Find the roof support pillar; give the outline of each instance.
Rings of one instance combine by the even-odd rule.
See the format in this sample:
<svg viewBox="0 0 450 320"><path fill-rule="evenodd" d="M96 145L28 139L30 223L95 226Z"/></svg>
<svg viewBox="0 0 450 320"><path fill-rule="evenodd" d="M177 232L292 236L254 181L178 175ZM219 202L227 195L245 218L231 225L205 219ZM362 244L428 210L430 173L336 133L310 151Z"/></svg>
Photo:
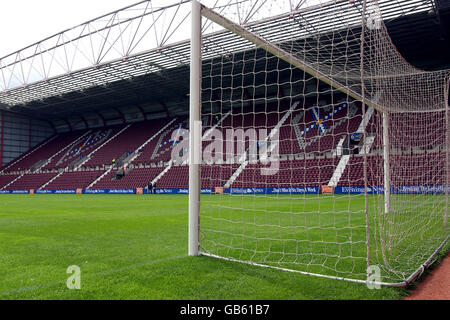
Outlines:
<svg viewBox="0 0 450 320"><path fill-rule="evenodd" d="M244 95L247 100L247 102L249 109L251 109L253 105L252 102L252 100L246 87L245 89L244 87L243 91Z"/></svg>
<svg viewBox="0 0 450 320"><path fill-rule="evenodd" d="M33 119L29 118L29 122L28 126L29 124L28 131L28 150L32 149L31 148L31 142L32 126L32 120Z"/></svg>
<svg viewBox="0 0 450 320"><path fill-rule="evenodd" d="M89 126L87 121L81 114L80 117L81 119L85 125L86 129L89 129Z"/></svg>
<svg viewBox="0 0 450 320"><path fill-rule="evenodd" d="M104 128L106 126L106 122L105 119L101 113L98 113L99 118L102 120L103 126Z"/></svg>
<svg viewBox="0 0 450 320"><path fill-rule="evenodd" d="M70 131L72 132L73 130L71 123L67 120L69 119L63 119L63 120L67 125Z"/></svg>
<svg viewBox="0 0 450 320"><path fill-rule="evenodd" d="M54 122L52 122L49 120L47 120L47 122L50 126L52 129L54 134L57 134L57 132L56 128L53 123Z"/></svg>
<svg viewBox="0 0 450 320"><path fill-rule="evenodd" d="M215 99L218 110L218 113L223 114L223 106L220 98L214 90L213 93L213 98Z"/></svg>
<svg viewBox="0 0 450 320"><path fill-rule="evenodd" d="M166 118L169 118L169 111L167 106L164 101L160 100L159 102L162 107L163 107L166 114Z"/></svg>
<svg viewBox="0 0 450 320"><path fill-rule="evenodd" d="M126 124L126 119L122 111L121 112L118 108L114 108L114 109L120 116L122 120L123 124Z"/></svg>
<svg viewBox="0 0 450 320"><path fill-rule="evenodd" d="M138 108L142 115L143 119L143 120L147 120L145 113L142 107L138 105L135 106Z"/></svg>

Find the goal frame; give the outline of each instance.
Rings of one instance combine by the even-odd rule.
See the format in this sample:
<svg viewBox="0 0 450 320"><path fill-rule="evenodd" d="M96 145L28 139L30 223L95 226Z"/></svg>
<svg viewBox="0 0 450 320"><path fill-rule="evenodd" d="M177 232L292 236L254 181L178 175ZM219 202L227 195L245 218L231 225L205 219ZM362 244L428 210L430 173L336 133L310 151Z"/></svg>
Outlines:
<svg viewBox="0 0 450 320"><path fill-rule="evenodd" d="M365 106L372 107L382 114L383 157L384 161L383 171L384 175L384 212L389 215L390 209L390 200L391 194L389 154L389 123L390 113L387 108L366 98L363 89L361 94L343 86L331 78L301 61L289 53L265 41L257 35L248 30L243 26L237 24L201 4L196 0L192 0L191 7L191 41L190 94L190 114L189 121L190 125L189 180L189 247L188 252L189 256L198 256L202 255L224 260L256 266L329 279L342 280L355 283L376 285L392 287L403 287L407 286L416 279L434 262L436 257L448 242L449 236L442 242L425 262L421 265L406 279L400 282L381 282L365 280L334 276L308 272L244 261L202 252L200 250L200 203L201 188L200 179L201 147L202 143L201 116L202 103L201 99L202 81L202 17L214 22L277 57L296 67L360 102ZM446 163L448 171L450 143L449 123L450 109L447 102L445 111L446 123ZM447 173L447 183L445 187L446 202L447 206L444 216L444 226L446 226L448 211L449 178ZM367 220L367 232L366 236L367 246L367 274L369 277L369 228ZM449 79L446 79L445 94L448 102ZM362 17L365 17L366 4L364 0ZM367 196L367 182L365 188L365 196ZM367 200L366 202L366 220L367 218ZM363 42L364 30L361 36ZM364 57L362 54L361 60L362 64ZM363 70L360 77L364 77ZM363 169L366 170L366 163Z"/></svg>

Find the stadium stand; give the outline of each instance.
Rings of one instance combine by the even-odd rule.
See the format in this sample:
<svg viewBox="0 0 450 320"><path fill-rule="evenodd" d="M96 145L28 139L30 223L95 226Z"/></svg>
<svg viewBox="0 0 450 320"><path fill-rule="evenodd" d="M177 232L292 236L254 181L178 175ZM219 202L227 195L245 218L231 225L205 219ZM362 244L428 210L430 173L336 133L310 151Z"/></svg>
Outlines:
<svg viewBox="0 0 450 320"><path fill-rule="evenodd" d="M48 190L61 190L74 189L81 188L81 189L85 188L93 181L101 175L104 171L96 170L91 171L82 171L68 172L64 172L59 176L44 187L43 189Z"/></svg>
<svg viewBox="0 0 450 320"><path fill-rule="evenodd" d="M109 174L106 175L91 187L91 189L122 189L143 188L147 186L152 180L156 178L159 173L161 173L164 168L162 167L152 167L150 168L138 168L130 169L129 173L121 179L116 179L116 170L112 170Z"/></svg>
<svg viewBox="0 0 450 320"><path fill-rule="evenodd" d="M314 120L312 113L313 108L293 112L285 124L280 130L280 154L298 154L316 152L318 153L332 150L337 144L342 135L348 132L355 132L361 121L361 112L354 110L349 116L347 113L347 108L342 105L331 107L328 112L319 107L320 120Z"/></svg>
<svg viewBox="0 0 450 320"><path fill-rule="evenodd" d="M151 181L156 182L159 188L187 188L189 171L187 165L174 165L161 174L169 163L172 149L180 140L181 134L176 134L187 127L187 117L180 117L140 122L124 125L65 133L51 138L6 167L0 178L0 188L11 189L73 189L77 188L106 189L144 188ZM356 131L361 121L361 112L355 106L342 103L318 108L313 105L305 106L298 107L286 118L279 129L280 139L280 154L285 156L285 161L281 161L279 173L272 176L261 175L262 164L250 164L232 180L231 187L283 186L285 180L291 185L306 186L311 183L319 183L327 184L340 158L330 158L330 151L334 149L343 133ZM271 112L279 107L269 105L266 112L256 113L239 110L220 119L211 115L206 115L203 120L204 134L221 120L220 129L225 132L229 129L267 128L269 133L280 122L285 112ZM240 166L236 164L220 164L215 166L205 166L202 172L202 188L223 187ZM128 168L127 174L121 179L115 179L124 159ZM38 162L42 162L34 174L29 170ZM360 168L352 159L348 168ZM13 172L21 172L24 176L8 174ZM291 168L309 168L300 171ZM212 185L211 180L216 184L220 181L222 185ZM226 158L226 148L224 148L224 161ZM210 142L203 141L203 147ZM284 105L286 112L290 106ZM322 151L327 153L326 159Z"/></svg>
<svg viewBox="0 0 450 320"><path fill-rule="evenodd" d="M157 163L167 161L169 161L171 157L171 150L174 143L172 140L172 133L179 129L186 128L187 122L187 117L183 117L176 120L162 132L159 135L156 139L154 139L141 150L139 156L135 159L134 163L142 163L146 164L153 163Z"/></svg>
<svg viewBox="0 0 450 320"><path fill-rule="evenodd" d="M11 184L3 188L6 190L23 190L38 189L42 186L47 182L57 175L57 172L51 172L49 173L33 173L25 174L21 176Z"/></svg>
<svg viewBox="0 0 450 320"><path fill-rule="evenodd" d="M276 174L263 175L261 169L264 167L269 168L260 163L256 164L249 164L237 178L233 183L232 187L242 188L253 187L286 187L290 186L294 187L317 186L317 182L320 185L326 185L329 181L339 160L338 158L329 158L316 159L311 159L295 160L279 161L280 166Z"/></svg>
<svg viewBox="0 0 450 320"><path fill-rule="evenodd" d="M189 166L170 163L172 148L180 142L181 130L187 128L187 117L183 117L146 121L124 125L58 134L50 138L5 166L0 174L0 190L22 190L42 188L46 190L86 188L95 189L126 189L145 188L149 182L155 182L158 188L188 188ZM233 188L298 186L327 185L341 158L335 151L339 141L349 140L349 134L357 131L361 124L362 118L361 108L351 103L341 102L333 105L326 105L318 108L312 105L296 107L285 120L279 130L280 139L279 150L281 159L279 171L274 175L263 175L260 170L266 166L260 163L249 163L238 172L239 164L219 164L212 166L202 166L202 188L223 187L228 181ZM229 129L268 128L268 132L274 129L286 112L272 112L250 113L227 114L221 119L212 115L206 115L203 120L204 135L221 120L220 129L225 132ZM377 116L372 116L366 128L367 135L375 137L368 158L369 168L374 168L375 175L368 169L368 185L382 185L379 166L383 163L381 156L382 148L382 138L375 134ZM445 160L443 154L436 156L437 150L414 149L414 141L410 141L411 148L399 151L394 157L396 163L415 160L429 167L443 168L435 162ZM361 154L355 154L351 156L336 186L363 185L363 158ZM435 177L441 177L439 173L425 177L416 172L405 172L403 176L411 177L409 181L403 181L410 185L427 180L430 185L439 184ZM116 176L124 163L128 170L123 178ZM429 122L439 124L443 119L431 114ZM443 137L426 136L427 141L442 142ZM412 129L417 134L426 130L418 125ZM402 152L415 152L416 157L402 156ZM394 137L398 137L408 130L396 130ZM412 163L403 167L416 169ZM203 146L208 145L209 141L204 141ZM226 149L224 148L224 161L226 158ZM118 162L112 164L112 158ZM402 181L394 181L397 185Z"/></svg>
<svg viewBox="0 0 450 320"><path fill-rule="evenodd" d="M27 170L40 161L49 159L58 152L65 147L76 140L79 136L83 134L82 132L72 132L68 133L64 133L50 138L37 146L25 154L4 167L3 171L13 172L18 171Z"/></svg>
<svg viewBox="0 0 450 320"><path fill-rule="evenodd" d="M443 172L445 160L445 153L438 151L432 152L424 152L406 155L407 154L391 156L391 160L398 164L390 170L398 170L391 177L391 181L393 185L402 186L412 186L425 184L430 186L442 184L446 182L441 180L444 176ZM350 159L348 164L339 182L339 186L364 186L364 157L361 155L353 155ZM371 155L367 157L368 168L367 172L368 186L383 186L383 181L382 167L384 162L382 156L378 155Z"/></svg>
<svg viewBox="0 0 450 320"><path fill-rule="evenodd" d="M138 123L133 123L114 139L108 143L107 143L87 161L84 165L88 167L93 167L111 163L112 159L119 159L123 156L127 156L134 152L147 140L157 133L167 122L167 120L163 122L159 121L146 121Z"/></svg>
<svg viewBox="0 0 450 320"><path fill-rule="evenodd" d="M0 175L0 189L4 187L10 183L14 180L18 178L20 176L17 174L3 174L5 175Z"/></svg>
<svg viewBox="0 0 450 320"><path fill-rule="evenodd" d="M223 165L209 166L202 166L201 177L201 188L211 188L222 187L228 180L240 165L236 164L221 164ZM161 179L157 181L157 188L188 188L189 180L189 167L185 164L180 166L173 166Z"/></svg>
<svg viewBox="0 0 450 320"><path fill-rule="evenodd" d="M86 156L98 146L111 136L118 132L120 128L117 127L113 128L108 128L92 131L85 131L81 132L80 138L74 143L63 150L56 156L46 165L41 169L53 169L64 168L77 159L79 159Z"/></svg>

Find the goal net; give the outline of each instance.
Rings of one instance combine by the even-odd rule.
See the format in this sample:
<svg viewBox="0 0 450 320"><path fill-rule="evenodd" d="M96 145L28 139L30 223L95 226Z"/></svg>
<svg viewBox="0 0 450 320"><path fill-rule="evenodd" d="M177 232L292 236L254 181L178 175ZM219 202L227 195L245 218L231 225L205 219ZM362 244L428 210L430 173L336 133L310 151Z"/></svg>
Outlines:
<svg viewBox="0 0 450 320"><path fill-rule="evenodd" d="M194 2L191 77L190 196L190 254L199 254L283 270L360 282L371 281L389 285L406 285L424 269L448 241L449 142L448 71L428 72L416 69L405 61L391 42L378 1L300 1L296 7L289 1L247 1L212 8ZM391 7L386 14L391 18L403 14L399 3L389 2ZM415 10L429 10L425 5ZM213 194L199 196L200 191Z"/></svg>

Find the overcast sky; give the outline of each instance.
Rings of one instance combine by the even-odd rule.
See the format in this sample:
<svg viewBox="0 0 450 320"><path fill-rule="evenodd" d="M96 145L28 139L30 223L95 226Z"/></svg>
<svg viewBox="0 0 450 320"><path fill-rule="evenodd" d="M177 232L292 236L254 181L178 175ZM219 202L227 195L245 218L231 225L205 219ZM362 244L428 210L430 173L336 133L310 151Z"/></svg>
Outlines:
<svg viewBox="0 0 450 320"><path fill-rule="evenodd" d="M1 0L0 13L0 58L57 33L118 9L140 2L142 0ZM291 3L303 3L309 5L325 2L330 0L292 0ZM152 0L153 6L164 5L180 1L181 0ZM278 0L267 4L267 8L272 8L273 3L282 2L289 2L289 0ZM204 3L214 5L218 0L203 0ZM224 0L223 3L230 3Z"/></svg>
<svg viewBox="0 0 450 320"><path fill-rule="evenodd" d="M7 0L2 0L0 11L0 57L4 56L61 31L64 30L120 8L139 2L139 0Z"/></svg>

